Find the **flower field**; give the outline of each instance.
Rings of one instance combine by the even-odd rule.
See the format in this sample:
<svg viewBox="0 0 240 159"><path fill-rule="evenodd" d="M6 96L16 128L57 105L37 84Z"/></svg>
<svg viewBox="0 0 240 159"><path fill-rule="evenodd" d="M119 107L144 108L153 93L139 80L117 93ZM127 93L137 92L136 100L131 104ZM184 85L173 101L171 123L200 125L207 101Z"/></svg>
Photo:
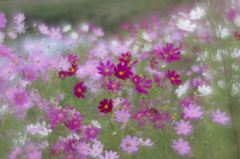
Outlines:
<svg viewBox="0 0 240 159"><path fill-rule="evenodd" d="M0 158L21 159L126 159L134 158L139 159L149 158L154 159L181 159L185 158L208 159L240 159L240 75L240 28L240 0L221 0L213 1L205 0L183 9L176 7L170 10L168 15L162 16L157 15L148 17L135 24L127 22L120 26L118 33L109 35L99 26L84 22L77 26L69 24L62 26L50 26L42 22L36 23L32 26L27 26L25 22L28 17L20 12L8 18L5 13L0 11L0 133ZM33 33L29 34L28 29Z"/></svg>

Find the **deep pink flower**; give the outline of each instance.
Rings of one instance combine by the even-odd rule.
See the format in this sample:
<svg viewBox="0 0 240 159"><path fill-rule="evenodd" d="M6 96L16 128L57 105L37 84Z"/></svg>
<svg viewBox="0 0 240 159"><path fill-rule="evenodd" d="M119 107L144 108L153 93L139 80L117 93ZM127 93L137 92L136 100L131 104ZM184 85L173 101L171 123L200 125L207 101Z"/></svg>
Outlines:
<svg viewBox="0 0 240 159"><path fill-rule="evenodd" d="M217 109L216 112L212 111L212 115L211 115L213 123L214 122L216 122L222 124L226 124L229 119L230 118L226 117L226 112L221 113L221 110L219 109Z"/></svg>
<svg viewBox="0 0 240 159"><path fill-rule="evenodd" d="M66 127L67 127L71 130L76 130L80 129L80 128L82 124L82 119L84 118L80 117L75 117L73 118L66 123Z"/></svg>
<svg viewBox="0 0 240 159"><path fill-rule="evenodd" d="M167 44L166 48L157 47L159 48L157 49L156 49L153 51L155 55L156 54L163 62L167 63L170 63L175 61L179 61L181 58L177 55L180 55L181 52L177 50L180 48L173 48L172 43L168 44Z"/></svg>
<svg viewBox="0 0 240 159"><path fill-rule="evenodd" d="M129 153L136 151L138 151L138 147L136 146L138 146L142 143L141 142L137 140L139 139L135 136L133 138L129 135L127 135L125 139L124 137L122 140L122 143L120 145L123 150L128 152Z"/></svg>
<svg viewBox="0 0 240 159"><path fill-rule="evenodd" d="M128 64L124 63L120 63L117 65L118 66L114 68L114 75L118 78L123 80L127 80L125 79L130 78L131 74L132 76L131 67L128 67Z"/></svg>
<svg viewBox="0 0 240 159"><path fill-rule="evenodd" d="M68 61L73 65L78 65L80 61L80 59L77 55L71 54L68 56Z"/></svg>
<svg viewBox="0 0 240 159"><path fill-rule="evenodd" d="M175 74L175 71L170 71L172 72L168 71L167 74L167 78L169 78L172 85L177 84L175 85L180 85L182 81L178 79L180 76L179 74Z"/></svg>
<svg viewBox="0 0 240 159"><path fill-rule="evenodd" d="M175 149L182 155L189 153L189 150L192 148L188 146L189 144L189 142L185 141L181 138L177 141L175 140L173 140L174 145L172 145L172 148Z"/></svg>
<svg viewBox="0 0 240 159"><path fill-rule="evenodd" d="M72 76L76 74L76 72L78 69L77 65L72 64L72 67L69 68L69 71L65 72L68 73L65 75L69 76Z"/></svg>
<svg viewBox="0 0 240 159"><path fill-rule="evenodd" d="M173 128L176 130L177 130L177 134L179 135L180 134L184 134L185 135L192 131L192 127L194 126L190 125L189 126L190 121L185 122L184 120L180 120L180 122L178 122L174 123L178 126Z"/></svg>
<svg viewBox="0 0 240 159"><path fill-rule="evenodd" d="M115 67L113 63L112 63L108 60L105 65L103 62L100 62L100 66L97 67L97 68L99 72L97 72L103 76L111 76L112 75L114 71L114 67Z"/></svg>
<svg viewBox="0 0 240 159"><path fill-rule="evenodd" d="M106 82L106 85L108 89L108 90L115 91L116 89L116 91L120 89L121 87L120 81L118 81L115 79L111 80L109 80L107 84Z"/></svg>
<svg viewBox="0 0 240 159"><path fill-rule="evenodd" d="M78 97L79 98L83 98L86 96L82 93L86 93L87 88L88 87L84 86L84 82L80 82L76 84L74 88L74 95Z"/></svg>
<svg viewBox="0 0 240 159"><path fill-rule="evenodd" d="M239 31L235 31L234 33L233 31L233 34L236 40L240 41L240 33L237 32Z"/></svg>
<svg viewBox="0 0 240 159"><path fill-rule="evenodd" d="M65 71L61 71L57 74L60 75L56 78L63 79L68 76L68 73Z"/></svg>
<svg viewBox="0 0 240 159"><path fill-rule="evenodd" d="M0 13L0 28L4 28L6 25L7 19L5 18L5 14L4 13Z"/></svg>
<svg viewBox="0 0 240 159"><path fill-rule="evenodd" d="M100 112L105 113L112 112L113 104L112 100L111 98L108 102L108 99L103 99L102 102L101 100L99 104L101 105L97 107L99 108L97 109L100 109Z"/></svg>
<svg viewBox="0 0 240 159"><path fill-rule="evenodd" d="M129 53L122 53L120 59L119 57L120 64L122 62L123 63L127 63L128 64L131 60L131 54Z"/></svg>
<svg viewBox="0 0 240 159"><path fill-rule="evenodd" d="M134 77L137 79L135 83L134 82L135 86L135 89L140 93L146 94L150 93L145 89L148 89L152 87L151 85L152 81L151 79L146 79L146 76L142 76L144 77L142 78L139 76Z"/></svg>
<svg viewBox="0 0 240 159"><path fill-rule="evenodd" d="M97 138L99 133L100 133L100 129L96 127L91 125L92 126L90 126L86 128L84 133L85 135L85 139L89 140L90 142L92 138L93 139Z"/></svg>

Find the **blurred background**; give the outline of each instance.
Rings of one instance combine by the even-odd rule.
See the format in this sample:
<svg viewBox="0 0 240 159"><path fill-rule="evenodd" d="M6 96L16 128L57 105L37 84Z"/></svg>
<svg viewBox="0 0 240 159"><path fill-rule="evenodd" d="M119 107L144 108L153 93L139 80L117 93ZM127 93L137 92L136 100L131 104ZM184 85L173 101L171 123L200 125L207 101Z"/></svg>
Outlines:
<svg viewBox="0 0 240 159"><path fill-rule="evenodd" d="M46 24L50 26L61 26L67 24L71 24L74 26L80 24L80 22L86 22L100 27L104 29L104 31L111 32L116 32L124 22L135 22L139 21L145 17L148 17L153 15L158 16L166 16L168 12L173 12L172 8L178 7L186 4L190 5L195 2L191 0L0 0L0 12L4 12L7 17L11 19L14 14L21 12L25 13L27 18L26 22L29 27L34 23L44 22Z"/></svg>

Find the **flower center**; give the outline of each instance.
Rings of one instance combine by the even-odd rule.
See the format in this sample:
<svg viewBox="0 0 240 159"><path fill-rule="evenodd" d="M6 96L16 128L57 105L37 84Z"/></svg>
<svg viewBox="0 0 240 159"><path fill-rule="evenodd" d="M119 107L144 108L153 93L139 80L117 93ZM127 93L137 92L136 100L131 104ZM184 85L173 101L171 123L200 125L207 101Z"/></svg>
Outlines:
<svg viewBox="0 0 240 159"><path fill-rule="evenodd" d="M173 77L171 77L171 80L174 81L176 79Z"/></svg>
<svg viewBox="0 0 240 159"><path fill-rule="evenodd" d="M110 71L107 69L104 71L107 73Z"/></svg>
<svg viewBox="0 0 240 159"><path fill-rule="evenodd" d="M20 100L22 100L24 98L21 96L17 98Z"/></svg>
<svg viewBox="0 0 240 159"><path fill-rule="evenodd" d="M121 71L120 70L119 75L123 75L125 73Z"/></svg>
<svg viewBox="0 0 240 159"><path fill-rule="evenodd" d="M81 93L79 92L83 91L79 88L77 90L77 92Z"/></svg>
<svg viewBox="0 0 240 159"><path fill-rule="evenodd" d="M141 84L139 84L140 89L143 85Z"/></svg>
<svg viewBox="0 0 240 159"><path fill-rule="evenodd" d="M105 105L104 108L107 109L108 109L108 105Z"/></svg>

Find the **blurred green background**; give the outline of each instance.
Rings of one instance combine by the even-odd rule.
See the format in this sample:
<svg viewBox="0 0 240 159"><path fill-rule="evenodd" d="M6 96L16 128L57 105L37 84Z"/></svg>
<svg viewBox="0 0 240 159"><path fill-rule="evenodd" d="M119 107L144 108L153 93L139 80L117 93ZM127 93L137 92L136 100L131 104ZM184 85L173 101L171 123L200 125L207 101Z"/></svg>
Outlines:
<svg viewBox="0 0 240 159"><path fill-rule="evenodd" d="M167 12L171 12L171 8L181 5L187 5L185 4L194 1L188 0L0 0L0 12L4 12L8 18L12 17L16 13L20 12L24 12L27 18L27 24L30 25L36 22L44 22L45 24L54 26L61 25L68 23L75 25L81 22L88 22L103 28L106 31L110 32L119 30L120 25L124 22L130 22L138 21L144 17L152 15L163 15L163 16L167 15Z"/></svg>

